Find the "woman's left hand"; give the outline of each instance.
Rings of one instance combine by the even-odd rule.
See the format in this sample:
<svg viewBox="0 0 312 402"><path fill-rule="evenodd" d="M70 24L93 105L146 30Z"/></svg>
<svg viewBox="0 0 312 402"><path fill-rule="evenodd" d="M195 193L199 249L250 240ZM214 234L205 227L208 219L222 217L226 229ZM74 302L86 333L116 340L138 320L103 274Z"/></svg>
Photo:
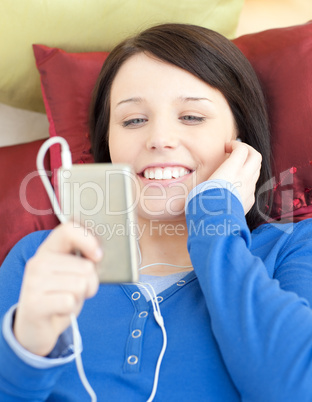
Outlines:
<svg viewBox="0 0 312 402"><path fill-rule="evenodd" d="M229 156L209 178L209 180L222 179L232 183L233 187L235 187L240 194L245 214L250 210L255 201L255 189L260 173L262 157L261 154L252 147L244 143L234 140L225 144L225 152L230 154Z"/></svg>

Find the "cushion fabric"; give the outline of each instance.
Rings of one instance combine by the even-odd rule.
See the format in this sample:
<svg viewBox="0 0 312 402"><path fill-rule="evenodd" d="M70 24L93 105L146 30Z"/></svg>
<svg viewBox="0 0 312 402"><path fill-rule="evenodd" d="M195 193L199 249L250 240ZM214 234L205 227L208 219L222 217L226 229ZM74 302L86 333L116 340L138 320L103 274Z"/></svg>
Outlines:
<svg viewBox="0 0 312 402"><path fill-rule="evenodd" d="M243 36L233 41L242 51L250 61L260 80L267 100L271 127L271 135L273 171L273 176L271 186L274 190L274 202L271 216L275 218L296 216L312 213L312 21L306 24L286 28L274 29Z"/></svg>
<svg viewBox="0 0 312 402"><path fill-rule="evenodd" d="M44 107L31 47L32 43L42 43L52 47L64 48L69 52L109 51L119 42L126 37L157 23L172 22L180 22L196 24L211 28L229 37L234 37L244 0L150 0L146 1L138 0L111 0L107 1L91 0L41 0L1 0L0 5L1 22L0 27L0 46L1 50L0 67L0 102L19 108L44 112Z"/></svg>
<svg viewBox="0 0 312 402"><path fill-rule="evenodd" d="M8 252L16 242L29 233L37 230L46 229L51 229L57 225L58 221L52 211L51 205L36 169L36 156L41 144L46 140L38 140L28 143L5 147L0 147L0 157L2 169L0 171L0 184L1 188L6 190L0 192L1 227L0 236L0 265ZM49 172L49 153L45 160L45 167Z"/></svg>
<svg viewBox="0 0 312 402"><path fill-rule="evenodd" d="M109 53L105 52L75 53L69 53L57 48L52 48L42 45L34 45L33 47L37 65L40 75L43 96L48 119L50 124L49 129L50 138L57 135L65 138L69 144L72 154L73 163L83 163L93 161L90 151L90 142L88 136L88 122L89 106L93 89L98 76L104 61ZM61 166L60 148L58 144L50 148L51 162L51 167L53 172Z"/></svg>

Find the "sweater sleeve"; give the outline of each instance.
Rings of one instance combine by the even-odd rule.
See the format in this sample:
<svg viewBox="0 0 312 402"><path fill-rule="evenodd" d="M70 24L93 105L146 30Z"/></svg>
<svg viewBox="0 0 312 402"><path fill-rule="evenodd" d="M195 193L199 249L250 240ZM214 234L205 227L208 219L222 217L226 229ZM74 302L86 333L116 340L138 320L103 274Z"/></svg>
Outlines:
<svg viewBox="0 0 312 402"><path fill-rule="evenodd" d="M220 190L212 189L198 195L191 199L187 208L187 221L189 234L188 245L189 253L209 310L213 331L225 363L243 401L264 402L311 401L312 395L312 312L307 297L312 288L312 257L311 224L302 225L290 235L287 243L277 258L275 268L276 278L270 278L267 269L262 260L251 252L251 235L247 226L242 205L229 191L223 189L223 197L220 197ZM303 272L302 277L298 276L298 272Z"/></svg>
<svg viewBox="0 0 312 402"><path fill-rule="evenodd" d="M63 371L65 366L57 364L50 367L42 368L29 365L14 352L8 343L2 330L3 324L7 316L7 312L18 300L25 265L28 259L32 257L41 243L47 236L49 232L38 232L27 236L18 243L10 252L0 269L0 401L42 401L46 400L59 377Z"/></svg>
<svg viewBox="0 0 312 402"><path fill-rule="evenodd" d="M57 342L53 349L48 356L43 357L31 353L22 347L16 339L13 332L14 317L18 305L14 305L4 316L2 330L4 339L17 356L18 356L26 363L31 366L39 368L50 368L58 365L65 364L73 360L79 352L80 355L82 349L81 342L76 353L74 349L72 326L68 327L59 337Z"/></svg>

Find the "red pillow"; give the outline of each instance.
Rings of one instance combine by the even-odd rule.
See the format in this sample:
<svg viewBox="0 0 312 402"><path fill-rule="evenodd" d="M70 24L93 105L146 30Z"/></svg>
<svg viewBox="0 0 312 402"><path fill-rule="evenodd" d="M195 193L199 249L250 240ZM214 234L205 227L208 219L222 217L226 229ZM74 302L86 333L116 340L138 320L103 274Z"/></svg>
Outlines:
<svg viewBox="0 0 312 402"><path fill-rule="evenodd" d="M243 36L233 41L239 47L252 64L260 80L267 99L272 135L273 173L274 203L271 216L275 218L312 213L312 58L312 20L306 24L287 28L274 29Z"/></svg>
<svg viewBox="0 0 312 402"><path fill-rule="evenodd" d="M275 190L274 201L271 216L277 218L312 213L312 156L312 21L304 25L275 29L243 36L233 41L241 49L253 66L261 82L268 102L272 133L272 144L274 168L272 186ZM72 150L74 163L92 161L87 133L88 109L92 89L107 53L69 53L39 45L34 45L35 56L40 73L44 100L50 124L50 135L59 135L66 138ZM51 149L51 166L52 170L60 166L60 155L58 149Z"/></svg>
<svg viewBox="0 0 312 402"><path fill-rule="evenodd" d="M88 136L88 124L89 104L91 99L92 91L104 61L109 53L103 52L77 53L69 53L57 48L52 48L42 45L33 45L36 62L37 67L40 73L41 85L43 97L48 119L50 124L49 132L51 137L56 135L64 137L69 144L72 154L73 163L86 163L94 161L90 152L90 142ZM61 166L60 149L58 145L51 147L50 151L52 172Z"/></svg>
<svg viewBox="0 0 312 402"><path fill-rule="evenodd" d="M1 162L0 179L0 187L4 190L0 192L0 210L4 212L1 214L0 249L0 265L4 258L15 243L27 234L34 231L44 229L50 229L54 227L59 223L52 211L50 202L41 181L36 169L36 156L39 149L44 140L40 140L24 144L4 147L0 147L0 158ZM45 166L49 171L49 154L45 161Z"/></svg>

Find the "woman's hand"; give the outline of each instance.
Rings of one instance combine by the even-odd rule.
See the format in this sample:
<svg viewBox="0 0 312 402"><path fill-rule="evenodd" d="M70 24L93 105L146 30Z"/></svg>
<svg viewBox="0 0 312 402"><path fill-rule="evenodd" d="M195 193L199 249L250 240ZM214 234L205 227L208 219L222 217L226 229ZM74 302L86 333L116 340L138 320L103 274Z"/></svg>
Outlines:
<svg viewBox="0 0 312 402"><path fill-rule="evenodd" d="M233 187L235 187L240 194L245 214L250 210L255 201L255 189L260 173L262 157L260 153L250 146L244 143L234 140L225 144L225 152L230 154L229 156L209 178L209 180L222 179L232 183Z"/></svg>
<svg viewBox="0 0 312 402"><path fill-rule="evenodd" d="M81 310L85 299L95 295L98 289L99 283L95 267L95 263L101 259L101 253L96 238L81 228L74 228L72 223L67 223L56 228L38 249L34 257L29 260L26 266L20 297L14 324L14 334L19 343L26 349L35 354L43 356L49 354L55 345L59 336L70 324L70 317L72 313L77 316ZM73 255L76 251L80 252L84 257Z"/></svg>

